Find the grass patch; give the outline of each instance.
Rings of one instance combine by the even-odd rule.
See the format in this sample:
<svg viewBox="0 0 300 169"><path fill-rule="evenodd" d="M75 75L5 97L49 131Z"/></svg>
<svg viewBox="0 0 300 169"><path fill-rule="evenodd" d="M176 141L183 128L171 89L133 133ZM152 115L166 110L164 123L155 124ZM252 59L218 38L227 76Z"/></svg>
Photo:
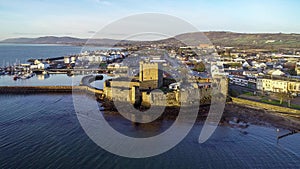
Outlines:
<svg viewBox="0 0 300 169"><path fill-rule="evenodd" d="M291 108L300 110L300 105L297 105L291 104Z"/></svg>
<svg viewBox="0 0 300 169"><path fill-rule="evenodd" d="M254 92L247 92L245 93L244 94L244 95L249 96L254 96L253 93Z"/></svg>
<svg viewBox="0 0 300 169"><path fill-rule="evenodd" d="M283 102L281 105L279 100L275 100L261 99L261 102L264 103L270 104L283 107L288 107L288 102ZM300 105L291 104L291 106L289 108L297 109L300 110Z"/></svg>
<svg viewBox="0 0 300 169"><path fill-rule="evenodd" d="M270 104L275 105L282 106L286 103L284 101L281 105L280 102L281 101L275 100L261 99L261 102Z"/></svg>

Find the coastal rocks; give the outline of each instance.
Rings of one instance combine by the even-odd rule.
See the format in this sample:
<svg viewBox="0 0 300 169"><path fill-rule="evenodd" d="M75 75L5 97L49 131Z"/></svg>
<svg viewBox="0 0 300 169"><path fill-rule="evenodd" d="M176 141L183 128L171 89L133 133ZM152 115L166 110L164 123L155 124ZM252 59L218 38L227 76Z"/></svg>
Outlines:
<svg viewBox="0 0 300 169"><path fill-rule="evenodd" d="M235 117L233 119L228 122L231 127L240 128L246 128L250 125L248 123L240 120L239 118Z"/></svg>
<svg viewBox="0 0 300 169"><path fill-rule="evenodd" d="M220 125L228 126L236 128L241 128L241 129L249 127L249 124L283 128L291 130L300 130L300 121L296 119L289 118L280 116L262 109L246 107L245 106L232 103L227 103L225 107L223 115L221 120L219 124ZM167 106L162 114L158 119L176 120L177 117L180 110L180 106ZM112 101L105 99L101 99L100 102L101 102L105 112L109 112L109 114L120 114L117 110ZM200 122L205 121L208 115L210 109L210 105L199 106L197 121ZM140 110L142 111L147 109L141 107ZM241 133L244 134L246 133Z"/></svg>
<svg viewBox="0 0 300 169"><path fill-rule="evenodd" d="M272 112L262 109L256 108L246 107L243 105L236 104L232 103L227 103L229 104L226 104L223 116L228 122L234 118L235 117L236 117L241 121L249 123L256 125L260 125L264 126L275 127L284 128L290 130L296 130L300 129L300 123L299 119L297 119L285 116L281 116L279 112Z"/></svg>

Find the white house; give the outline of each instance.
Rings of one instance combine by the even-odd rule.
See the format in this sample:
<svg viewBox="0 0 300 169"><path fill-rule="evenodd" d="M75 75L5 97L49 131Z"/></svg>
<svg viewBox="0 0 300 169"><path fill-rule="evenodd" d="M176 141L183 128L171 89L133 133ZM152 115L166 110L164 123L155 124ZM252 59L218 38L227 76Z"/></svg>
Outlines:
<svg viewBox="0 0 300 169"><path fill-rule="evenodd" d="M38 69L38 65L30 65L30 69L33 70L34 69Z"/></svg>
<svg viewBox="0 0 300 169"><path fill-rule="evenodd" d="M277 69L276 71L275 69L274 73L273 71L271 75L274 76L284 76L285 74L285 73Z"/></svg>
<svg viewBox="0 0 300 169"><path fill-rule="evenodd" d="M70 62L70 58L71 57L68 56L64 57L64 62L65 64L69 64Z"/></svg>
<svg viewBox="0 0 300 169"><path fill-rule="evenodd" d="M243 63L242 67L246 68L250 68L251 67L247 61Z"/></svg>
<svg viewBox="0 0 300 169"><path fill-rule="evenodd" d="M180 88L180 84L181 86L180 82L176 82L178 83L173 83L169 85L169 89L174 90L179 90Z"/></svg>
<svg viewBox="0 0 300 169"><path fill-rule="evenodd" d="M35 61L34 59L34 64L37 65L41 63L41 60L36 59Z"/></svg>
<svg viewBox="0 0 300 169"><path fill-rule="evenodd" d="M41 70L46 69L47 69L51 66L46 62L42 62L38 64L37 63L37 68Z"/></svg>

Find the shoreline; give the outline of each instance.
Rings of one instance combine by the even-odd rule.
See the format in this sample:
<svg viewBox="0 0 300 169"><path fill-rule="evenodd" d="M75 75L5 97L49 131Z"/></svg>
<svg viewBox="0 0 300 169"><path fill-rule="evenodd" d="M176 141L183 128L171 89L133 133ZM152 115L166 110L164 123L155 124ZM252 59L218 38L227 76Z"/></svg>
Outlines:
<svg viewBox="0 0 300 169"><path fill-rule="evenodd" d="M277 112L273 110L269 110L261 107L256 107L243 104L240 104L232 102L227 102L224 109L221 119L219 123L220 126L227 126L241 128L245 128L250 125L254 125L286 129L291 131L296 130L300 130L300 118L297 118L289 116L287 111L285 115L284 112ZM167 107L162 114L157 120L153 121L154 123L161 120L176 120L180 107ZM116 109L113 105L113 101L103 100L98 100L102 105L104 109L103 113L105 114L122 116ZM196 122L204 122L206 119L209 111L210 105L201 105L199 108L197 117Z"/></svg>
<svg viewBox="0 0 300 169"><path fill-rule="evenodd" d="M276 112L272 110L267 110L263 108L258 108L256 107L239 104L233 103L227 103L224 110L223 117L224 119L228 121L230 119L236 118L243 122L249 123L255 125L268 126L270 127L281 128L289 130L299 130L300 128L300 118L296 118L289 116L284 116L283 117L282 112Z"/></svg>

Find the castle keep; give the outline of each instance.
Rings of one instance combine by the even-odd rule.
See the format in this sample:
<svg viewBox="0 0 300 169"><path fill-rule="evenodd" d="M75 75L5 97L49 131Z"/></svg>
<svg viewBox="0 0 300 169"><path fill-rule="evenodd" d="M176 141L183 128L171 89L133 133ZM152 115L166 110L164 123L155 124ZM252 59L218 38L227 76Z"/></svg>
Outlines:
<svg viewBox="0 0 300 169"><path fill-rule="evenodd" d="M157 63L156 63L141 61L140 63L139 80L141 84L140 83L140 88L143 89L156 89L162 87L163 83L163 73L161 64Z"/></svg>

